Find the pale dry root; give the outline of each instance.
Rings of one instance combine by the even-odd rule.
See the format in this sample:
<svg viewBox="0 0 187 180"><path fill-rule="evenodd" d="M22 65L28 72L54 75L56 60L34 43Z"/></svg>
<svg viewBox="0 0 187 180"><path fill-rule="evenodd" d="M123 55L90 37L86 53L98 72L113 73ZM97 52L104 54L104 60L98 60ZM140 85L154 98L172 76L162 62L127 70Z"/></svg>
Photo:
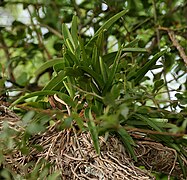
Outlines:
<svg viewBox="0 0 187 180"><path fill-rule="evenodd" d="M60 172L60 179L69 180L78 179L85 180L89 179L92 180L96 179L101 180L115 179L120 180L124 179L129 180L139 180L156 179L148 172L137 167L143 165L149 170L155 170L166 173L170 176L175 175L179 178L182 174L182 173L176 160L176 152L172 149L165 147L160 143L144 141L137 141L137 147L134 148L139 161L135 163L126 152L124 147L119 138L110 135L106 142L102 136L99 140L101 149L100 155L97 155L93 146L90 134L88 132L76 133L77 132L74 128L61 131L57 130L60 122L59 120L56 124L48 128L45 133L36 135L30 139L27 145L32 150L26 155L21 154L20 150L16 149L10 153L4 152L5 160L2 166L10 169L23 177L27 174L32 172L40 163L43 165L39 166L39 171L43 171L47 163L52 164L49 168L49 175L57 171ZM184 160L184 165L186 165L185 158ZM9 122L11 127L13 128L10 122ZM19 132L18 128L15 129Z"/></svg>

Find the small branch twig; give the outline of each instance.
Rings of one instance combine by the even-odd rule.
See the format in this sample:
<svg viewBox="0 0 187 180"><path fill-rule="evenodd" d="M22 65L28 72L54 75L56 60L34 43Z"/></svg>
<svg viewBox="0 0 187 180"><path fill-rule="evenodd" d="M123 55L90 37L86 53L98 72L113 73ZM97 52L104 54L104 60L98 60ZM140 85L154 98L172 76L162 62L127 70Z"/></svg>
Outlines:
<svg viewBox="0 0 187 180"><path fill-rule="evenodd" d="M167 31L168 35L176 49L178 50L179 54L183 60L186 65L187 65L187 55L186 55L183 47L179 44L178 40L177 40L173 30L170 29L165 27L159 27L160 31L161 30Z"/></svg>
<svg viewBox="0 0 187 180"><path fill-rule="evenodd" d="M176 137L182 137L186 135L187 134L182 133L178 133L177 135L177 133L163 132L154 131L145 129L135 128L129 127L125 127L126 130L130 132L139 132L147 134L153 134L160 135L164 135Z"/></svg>
<svg viewBox="0 0 187 180"><path fill-rule="evenodd" d="M46 54L48 59L52 59L52 57L49 52L45 45L44 44L42 40L41 34L42 33L38 31L41 31L37 29L37 26L34 22L31 11L28 6L27 8L28 12L29 12L31 23L33 27L33 29L36 33L38 41L39 47L42 48L43 48L43 49Z"/></svg>

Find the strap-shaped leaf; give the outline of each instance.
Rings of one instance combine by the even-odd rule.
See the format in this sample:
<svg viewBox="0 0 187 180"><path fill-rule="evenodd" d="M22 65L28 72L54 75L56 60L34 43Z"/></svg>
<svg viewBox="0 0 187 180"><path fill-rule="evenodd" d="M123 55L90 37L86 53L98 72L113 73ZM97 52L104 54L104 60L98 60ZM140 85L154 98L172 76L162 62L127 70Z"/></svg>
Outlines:
<svg viewBox="0 0 187 180"><path fill-rule="evenodd" d="M151 120L151 119L144 116L140 114L136 114L135 116L139 118L138 119L142 120L144 122L152 128L159 132L162 132L162 129L158 126L156 122Z"/></svg>
<svg viewBox="0 0 187 180"><path fill-rule="evenodd" d="M63 58L55 58L57 59L53 59L46 62L36 70L35 75L36 76L43 72L47 69L54 66L56 64L62 63L63 62Z"/></svg>
<svg viewBox="0 0 187 180"><path fill-rule="evenodd" d="M102 58L100 57L99 59L100 69L103 81L105 82L103 83L106 83L108 79L109 67L108 69Z"/></svg>
<svg viewBox="0 0 187 180"><path fill-rule="evenodd" d="M89 66L90 64L89 59L87 59L87 56L85 48L84 43L81 37L79 35L79 40L80 48L82 53L81 54L82 65Z"/></svg>
<svg viewBox="0 0 187 180"><path fill-rule="evenodd" d="M75 47L73 40L73 39L66 24L62 24L62 32L64 37L64 41L68 49L73 53L74 53Z"/></svg>
<svg viewBox="0 0 187 180"><path fill-rule="evenodd" d="M66 77L66 81L63 81L63 83L70 97L73 98L75 97L75 91L72 85L76 83L75 82L74 78L70 77Z"/></svg>
<svg viewBox="0 0 187 180"><path fill-rule="evenodd" d="M72 39L74 43L75 46L75 50L78 46L78 29L77 16L73 16L72 21L71 31Z"/></svg>
<svg viewBox="0 0 187 180"><path fill-rule="evenodd" d="M98 61L99 63L99 54L97 46L94 44L93 48L92 57L92 67L93 69L96 73L100 74L100 69Z"/></svg>
<svg viewBox="0 0 187 180"><path fill-rule="evenodd" d="M79 60L77 58L72 52L73 51L67 50L65 54L64 53L64 58L65 56L66 60L68 60L70 66L72 66L76 64L78 65L79 64Z"/></svg>
<svg viewBox="0 0 187 180"><path fill-rule="evenodd" d="M135 39L127 44L126 43L125 48L132 47L133 47L138 44L138 43L140 39L137 38Z"/></svg>
<svg viewBox="0 0 187 180"><path fill-rule="evenodd" d="M117 53L117 51L113 52L112 52L105 55L103 57L104 62L109 66L113 63ZM133 47L129 48L123 48L122 54L127 52L131 52L144 53L148 51L144 48L138 48Z"/></svg>
<svg viewBox="0 0 187 180"><path fill-rule="evenodd" d="M110 87L111 89L111 86L113 82L117 69L119 62L122 50L123 47L121 47L119 51L118 51L113 64L111 69L109 73L108 74L109 78L108 76L107 82L106 82L104 87L103 90L103 94L102 92L103 96L104 96L108 90Z"/></svg>
<svg viewBox="0 0 187 180"><path fill-rule="evenodd" d="M104 82L103 81L97 73L88 67L82 66L79 67L79 68L86 72L86 73L90 75L90 77L94 79L97 84L97 87L98 85L100 89L102 89L104 84Z"/></svg>
<svg viewBox="0 0 187 180"><path fill-rule="evenodd" d="M127 48L123 48L123 51L126 52L143 52L141 53L146 52L147 52L147 49L145 48L129 47Z"/></svg>
<svg viewBox="0 0 187 180"><path fill-rule="evenodd" d="M105 42L104 37L104 31L101 31L98 35L97 42L96 40L96 45L98 49L98 53L100 57L103 53L103 50L104 40Z"/></svg>
<svg viewBox="0 0 187 180"><path fill-rule="evenodd" d="M58 91L46 90L42 91L37 91L26 95L21 97L12 103L11 106L12 107L21 102L22 102L27 99L30 98L38 96L38 97L41 96L53 95L55 94L59 95L62 100L69 105L73 107L75 107L75 104L71 98L66 94L62 93Z"/></svg>
<svg viewBox="0 0 187 180"><path fill-rule="evenodd" d="M90 44L94 41L101 31L103 31L107 30L120 18L128 12L128 10L124 10L118 13L112 17L101 26L94 35L88 43L87 42L86 49L89 45L90 47Z"/></svg>
<svg viewBox="0 0 187 180"><path fill-rule="evenodd" d="M94 121L92 114L91 109L86 108L88 109L86 109L84 114L87 119L88 119L88 124L87 122L89 130L93 141L94 147L97 153L100 154L100 150L99 141L97 128Z"/></svg>
<svg viewBox="0 0 187 180"><path fill-rule="evenodd" d="M145 75L152 67L153 66L154 66L156 62L161 56L167 52L167 49L164 50L154 55L152 59L147 62L143 67L138 70L136 74L128 78L128 80L130 80L134 79L134 81L135 85L141 81L141 80Z"/></svg>
<svg viewBox="0 0 187 180"><path fill-rule="evenodd" d="M117 132L120 136L127 150L136 162L137 160L137 158L134 152L132 145L136 146L135 145L135 144L132 138L125 129L121 126L120 126Z"/></svg>
<svg viewBox="0 0 187 180"><path fill-rule="evenodd" d="M43 89L44 90L60 90L55 88L55 86L56 88L58 84L62 82L65 76L65 72L64 71L60 71L56 76L52 78L49 82Z"/></svg>

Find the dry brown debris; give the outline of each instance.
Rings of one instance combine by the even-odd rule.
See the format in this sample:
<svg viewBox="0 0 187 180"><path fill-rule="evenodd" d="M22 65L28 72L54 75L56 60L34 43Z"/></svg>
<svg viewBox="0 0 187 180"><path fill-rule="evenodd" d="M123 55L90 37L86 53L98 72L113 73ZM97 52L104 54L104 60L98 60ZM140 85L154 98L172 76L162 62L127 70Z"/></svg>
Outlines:
<svg viewBox="0 0 187 180"><path fill-rule="evenodd" d="M90 134L88 132L84 132L77 134L75 129L59 131L57 129L60 122L59 120L55 125L49 127L45 133L39 134L30 139L27 145L31 150L28 155L21 154L20 150L15 149L13 152L5 154L4 155L6 159L3 164L4 167L7 167L23 177L34 170L38 164L40 164L43 158L46 162L50 162L49 174L59 170L61 179L67 180L78 179L88 179L92 180L97 179L101 180L108 179L125 179L129 180L142 179L140 180L155 179L148 171L142 170L137 166L144 165L149 170L156 170L160 172L168 173L169 175L175 175L179 177L182 173L176 161L176 152L172 149L165 147L160 143L144 141L137 141L137 146L135 149L138 159L137 163L133 162L126 152L123 145L118 138L111 136L105 141L104 137L100 137L101 154L98 156L94 149ZM44 167L40 166L40 171L42 172ZM37 146L42 148L42 151L35 147ZM186 162L184 158L184 166Z"/></svg>
<svg viewBox="0 0 187 180"><path fill-rule="evenodd" d="M114 137L111 137L105 142L104 138L100 137L101 151L100 157L98 156L94 149L90 134L86 132L82 133L78 135L72 130L57 131L56 128L57 123L55 126L51 127L44 133L36 136L29 142L30 146L35 144L40 145L43 149L42 151L38 151L36 148L32 148L32 150L27 156L21 155L19 151L15 151L11 154L6 155L6 164L12 165L13 170L17 172L23 176L33 170L36 164L40 163L41 159L44 159L51 163L52 165L50 169L51 173L60 170L61 174L61 178L66 180L77 179L97 179L101 180L108 179L119 179L136 180L140 179L145 180L150 179L154 179L149 173L140 169L136 167L126 153L124 147L118 139ZM23 168L32 162L35 162L29 169Z"/></svg>

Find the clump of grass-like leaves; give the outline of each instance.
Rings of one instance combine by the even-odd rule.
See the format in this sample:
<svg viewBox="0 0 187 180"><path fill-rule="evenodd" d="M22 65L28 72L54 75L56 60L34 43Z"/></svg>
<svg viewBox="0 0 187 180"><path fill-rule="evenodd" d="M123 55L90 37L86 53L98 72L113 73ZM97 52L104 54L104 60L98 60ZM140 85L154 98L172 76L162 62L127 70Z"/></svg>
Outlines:
<svg viewBox="0 0 187 180"><path fill-rule="evenodd" d="M150 59L145 61L144 56L147 52L145 48L139 48L137 38L130 43L119 45L118 51L114 51L109 53L103 53L105 31L108 31L114 23L127 13L125 9L114 16L104 23L90 39L86 44L77 31L78 18L73 16L71 30L64 24L62 25L63 43L64 41L63 52L63 57L50 60L44 64L37 70L36 75L44 71L48 68L53 67L54 72L53 77L41 91L31 93L24 96L13 103L13 106L31 97L38 97L31 105L35 107L43 107L50 102L46 101L46 97L52 97L51 103L56 107L62 106L68 115L63 119L61 127L66 128L76 125L82 130L89 130L97 153L100 153L99 140L99 135L107 135L108 131L119 136L124 144L126 149L136 161L136 158L133 148L136 144L127 130L131 128L136 128L146 130L150 130L149 137L155 139L176 150L179 154L187 157L182 145L187 145L185 139L181 138L182 143L179 146L178 139L168 133L168 128L171 132L176 125L169 123L170 118L177 118L177 114L167 111L154 106L148 106L144 104L149 101L154 101L154 92L159 91L163 84L162 80L154 84L154 91L150 92L145 86L141 86L141 82L145 81L145 74L150 70L156 68L156 61L168 51L166 50L150 55ZM137 63L143 60L147 63L141 66ZM178 156L179 163L182 159ZM185 167L182 173L186 173ZM144 135L149 135L144 132ZM56 105L60 103L62 105Z"/></svg>

